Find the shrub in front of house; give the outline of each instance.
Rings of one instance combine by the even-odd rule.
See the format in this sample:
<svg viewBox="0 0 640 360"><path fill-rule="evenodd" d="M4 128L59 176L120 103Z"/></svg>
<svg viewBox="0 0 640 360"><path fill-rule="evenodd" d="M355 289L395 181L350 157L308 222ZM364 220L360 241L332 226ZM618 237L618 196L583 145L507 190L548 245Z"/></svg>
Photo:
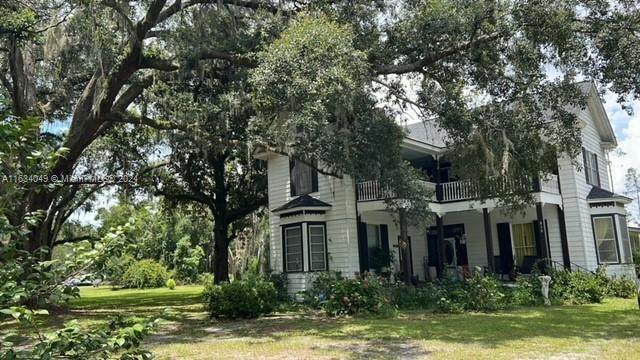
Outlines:
<svg viewBox="0 0 640 360"><path fill-rule="evenodd" d="M215 318L228 318L232 319L243 318L255 318L273 312L277 303L277 293L276 289L272 283L262 278L257 277L253 277L243 280L236 280L228 283L216 284L210 282L206 284L203 295L205 300L210 317Z"/></svg>
<svg viewBox="0 0 640 360"><path fill-rule="evenodd" d="M465 310L472 311L495 311L507 309L511 307L511 296L510 290L505 287L500 280L492 276L488 275L475 274L475 275L465 280L464 287L467 293L466 297L467 301L465 306Z"/></svg>
<svg viewBox="0 0 640 360"><path fill-rule="evenodd" d="M313 308L319 309L328 298L337 284L345 279L342 277L341 272L327 271L325 272L321 272L314 274L311 288L304 292L304 303Z"/></svg>
<svg viewBox="0 0 640 360"><path fill-rule="evenodd" d="M402 309L430 309L434 308L437 298L437 292L433 283L427 283L420 287L408 286L404 284L396 284L388 288L389 296L393 304Z"/></svg>
<svg viewBox="0 0 640 360"><path fill-rule="evenodd" d="M390 288L394 304L403 309L428 309L442 313L460 313L466 311L481 311L486 312L502 310L511 307L512 301L511 291L503 286L501 282L494 277L477 274L470 278L461 281L450 279L446 277L416 288L401 285Z"/></svg>
<svg viewBox="0 0 640 360"><path fill-rule="evenodd" d="M336 282L329 292L326 301L322 303L322 307L329 316L337 316L354 315L362 313L386 313L390 311L389 307L392 306L386 297L386 292L382 283L377 277L369 276L362 279L358 278L350 279L342 279Z"/></svg>
<svg viewBox="0 0 640 360"><path fill-rule="evenodd" d="M607 294L610 296L622 298L632 298L637 296L638 292L635 280L629 277L625 276L619 277L615 276L610 278L609 279L607 285Z"/></svg>
<svg viewBox="0 0 640 360"><path fill-rule="evenodd" d="M387 315L394 312L395 308L391 302L388 289L385 286L384 280L379 277L370 275L363 278L343 278L340 273L332 272L323 272L316 275L311 289L306 292L305 302L312 307L323 309L328 316L339 316L354 315L366 313Z"/></svg>
<svg viewBox="0 0 640 360"><path fill-rule="evenodd" d="M539 305L543 303L543 299L541 289L541 282L537 276L519 276L516 280L516 285L512 292L511 297L514 305L529 306Z"/></svg>
<svg viewBox="0 0 640 360"><path fill-rule="evenodd" d="M277 300L280 302L286 302L290 300L288 293L288 279L286 273L273 273L268 275L268 279L274 286L276 290L277 294Z"/></svg>
<svg viewBox="0 0 640 360"><path fill-rule="evenodd" d="M554 271L551 275L552 279L550 287L550 296L553 301L565 304L577 304L600 303L604 298L607 292L606 282L603 281L602 277L588 272L577 271L573 272L569 271Z"/></svg>
<svg viewBox="0 0 640 360"><path fill-rule="evenodd" d="M164 287L169 276L167 268L163 265L153 260L145 259L132 263L128 268L122 277L121 286L129 288L155 288Z"/></svg>

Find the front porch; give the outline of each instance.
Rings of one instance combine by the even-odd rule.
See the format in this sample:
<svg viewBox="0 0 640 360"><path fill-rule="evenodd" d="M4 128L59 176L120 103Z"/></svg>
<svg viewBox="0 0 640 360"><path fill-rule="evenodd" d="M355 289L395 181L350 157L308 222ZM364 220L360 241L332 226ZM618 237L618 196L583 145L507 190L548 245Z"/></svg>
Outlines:
<svg viewBox="0 0 640 360"><path fill-rule="evenodd" d="M570 268L571 264L568 257L568 247L561 219L563 213L558 205L539 203L526 209L523 213L509 214L501 207L486 207L454 211L434 216L426 227L409 226L407 253L413 281L425 281L442 275L446 272L469 273L475 267L480 267L490 272L501 274L505 280L512 278L514 269L527 274L539 259L549 259L559 267ZM400 228L396 216L385 210L359 210L358 222L360 271L374 271L368 255L374 253L376 248L390 251L393 255L393 269L396 274L402 273L404 259L399 247Z"/></svg>

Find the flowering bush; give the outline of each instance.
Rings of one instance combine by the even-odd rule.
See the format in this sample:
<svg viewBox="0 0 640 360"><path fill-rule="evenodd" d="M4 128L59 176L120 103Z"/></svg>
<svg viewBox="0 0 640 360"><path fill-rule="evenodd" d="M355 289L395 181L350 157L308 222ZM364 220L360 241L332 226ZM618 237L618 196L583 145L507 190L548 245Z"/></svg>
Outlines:
<svg viewBox="0 0 640 360"><path fill-rule="evenodd" d="M375 276L368 276L364 278L360 278L348 279L344 278L338 273L327 272L317 276L314 282L313 287L308 293L308 300L311 305L320 307L330 316L337 316L354 315L362 313L388 313L394 310L384 284L383 280Z"/></svg>

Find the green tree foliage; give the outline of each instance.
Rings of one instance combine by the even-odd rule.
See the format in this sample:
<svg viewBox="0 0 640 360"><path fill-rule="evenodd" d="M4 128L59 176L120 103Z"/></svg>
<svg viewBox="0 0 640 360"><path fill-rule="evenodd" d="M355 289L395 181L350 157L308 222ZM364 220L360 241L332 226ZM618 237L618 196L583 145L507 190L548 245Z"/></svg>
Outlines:
<svg viewBox="0 0 640 360"><path fill-rule="evenodd" d="M174 259L173 267L177 278L184 282L191 283L196 281L198 276L203 269L205 253L201 246L197 245L193 246L190 237L186 236L178 241L173 259Z"/></svg>
<svg viewBox="0 0 640 360"><path fill-rule="evenodd" d="M212 189L221 204L215 205L218 269L224 280L228 227L237 208L247 212L255 204L244 203L243 193L261 194L261 172L251 157L256 145L306 160L317 160L320 170L339 176L349 175L356 179L379 179L406 200L389 206L421 214L428 199L411 169L400 161L398 146L402 140L402 129L395 124L396 114L412 109L421 119L447 131L448 155L460 176L480 179L479 191L484 197L496 191L505 202L517 204L531 199L523 186L516 194L492 186L500 176L526 183L529 178L553 171L557 154L576 156L579 150L579 128L570 107L584 107L584 86L576 82L585 76L619 94L621 102L638 96L640 88L638 13L636 1L505 1L407 0L391 2L351 1L245 1L223 0L182 1L166 0L134 1L8 1L1 5L0 59L2 99L18 117L41 116L45 121L70 120L69 130L57 138L53 149L67 148L67 153L42 169L46 175L69 175L86 170L95 143L113 134L120 149L126 143L136 144L140 126L164 132L155 139L174 149L163 190L186 190L180 195L196 196L190 187ZM43 212L45 220L36 224L24 247L33 252L40 247L51 247L66 216L92 189L86 185L77 192L71 188L27 189L11 207L16 219L25 219L25 214ZM547 69L557 70L559 77L548 79ZM187 179L190 170L205 177ZM211 184L197 180L209 177Z"/></svg>
<svg viewBox="0 0 640 360"><path fill-rule="evenodd" d="M262 30L268 30L269 24L262 25L231 10L204 9L187 13L180 21L172 37L172 49L183 56L181 69L157 82L150 90L155 112L164 118L170 119L188 130L172 133L165 140L170 149L169 164L151 180L152 191L165 197L169 202L180 203L189 202L199 204L207 209L213 220L213 243L208 247L214 250L213 270L217 281L228 281L228 249L231 238L231 226L262 206L266 205L266 167L252 156L253 148L249 143L248 123L254 112L247 84L247 70L222 61L199 62L193 59L194 45L197 52L208 45L236 52L245 52L253 49ZM205 38L194 37L194 30L209 35Z"/></svg>
<svg viewBox="0 0 640 360"><path fill-rule="evenodd" d="M23 308L14 307L7 309L0 309L0 314L9 315L31 329L35 329L37 339L32 347L17 346L4 338L0 338L0 358L5 359L98 359L120 359L124 360L135 359L152 359L153 357L150 352L140 348L143 337L157 326L158 320L141 323L137 323L119 318L112 320L109 324L98 327L89 332L83 331L77 320L72 320L64 324L63 328L50 335L45 335L40 329L35 319L39 315L48 315L47 310L38 310L34 311Z"/></svg>
<svg viewBox="0 0 640 360"><path fill-rule="evenodd" d="M169 209L157 200L135 202L121 196L118 203L108 208L102 208L97 210L97 218L101 223L97 233L104 233L114 226L120 226L129 223L131 228L127 235L131 240L132 245L125 252L137 259L153 259L157 261L161 261L170 266L174 263L174 258L177 242L184 237L188 237L193 246L201 246L209 243L212 227L211 223L197 213L199 209L190 207L186 207Z"/></svg>

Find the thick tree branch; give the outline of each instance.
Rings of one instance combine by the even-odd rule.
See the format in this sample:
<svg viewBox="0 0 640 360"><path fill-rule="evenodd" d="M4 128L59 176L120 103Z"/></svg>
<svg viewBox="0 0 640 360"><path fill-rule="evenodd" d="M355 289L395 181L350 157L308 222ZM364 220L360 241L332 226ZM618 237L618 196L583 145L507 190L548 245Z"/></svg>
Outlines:
<svg viewBox="0 0 640 360"><path fill-rule="evenodd" d="M155 0L150 3L147 12L143 20L136 25L137 40L142 41L146 36L148 31L150 30L160 21L159 16L162 10L166 3L166 0Z"/></svg>
<svg viewBox="0 0 640 360"><path fill-rule="evenodd" d="M131 32L135 31L135 27L133 22L119 4L114 0L103 0L103 4L108 7L114 10L122 19L125 23L129 32Z"/></svg>
<svg viewBox="0 0 640 360"><path fill-rule="evenodd" d="M202 194L193 194L181 193L179 194L168 192L164 190L159 190L154 192L156 193L154 194L163 196L175 201L180 202L196 202L207 206L211 208L213 206L213 202L211 198L206 197Z"/></svg>
<svg viewBox="0 0 640 360"><path fill-rule="evenodd" d="M145 68L150 69L154 69L162 71L173 71L178 70L179 66L169 60L164 59L157 57L143 56L143 57L140 63L140 68L143 69Z"/></svg>
<svg viewBox="0 0 640 360"><path fill-rule="evenodd" d="M113 109L114 112L124 112L127 108L136 98L142 94L144 90L153 84L153 77L149 75L144 77L138 81L131 84L117 99L114 104Z"/></svg>
<svg viewBox="0 0 640 360"><path fill-rule="evenodd" d="M380 65L375 67L374 70L377 75L402 74L420 71L424 68L446 58L484 43L490 42L499 38L500 34L496 32L483 35L469 41L461 43L441 51L430 54L419 60L411 63L401 64Z"/></svg>
<svg viewBox="0 0 640 360"><path fill-rule="evenodd" d="M255 10L262 9L266 10L274 14L278 14L279 13L287 16L291 14L291 12L271 3L268 1L234 0L188 0L184 1L180 0L175 0L174 3L161 12L157 19L157 23L161 23L178 12L195 5L202 4L220 4Z"/></svg>

